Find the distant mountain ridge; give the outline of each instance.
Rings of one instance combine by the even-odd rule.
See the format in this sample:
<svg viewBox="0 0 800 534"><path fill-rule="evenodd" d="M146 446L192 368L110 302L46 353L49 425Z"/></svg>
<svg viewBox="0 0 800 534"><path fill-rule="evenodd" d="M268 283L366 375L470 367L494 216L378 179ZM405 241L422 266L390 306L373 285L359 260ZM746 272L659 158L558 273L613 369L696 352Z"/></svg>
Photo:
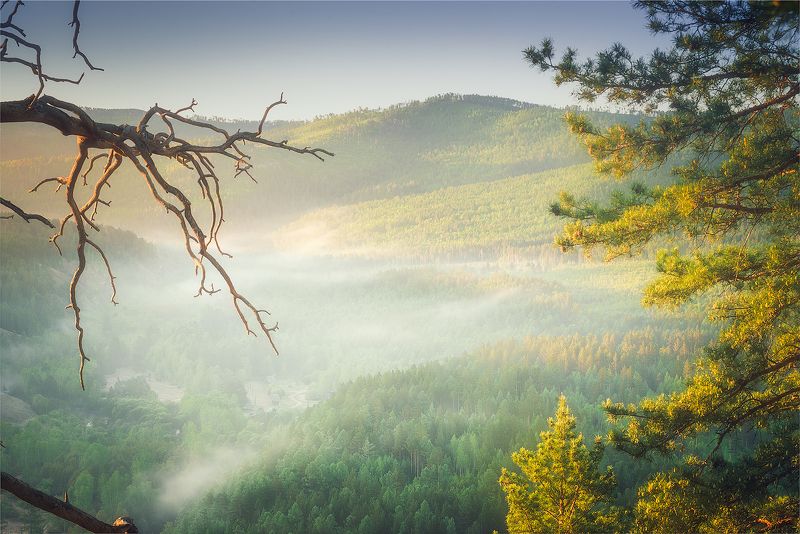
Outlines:
<svg viewBox="0 0 800 534"><path fill-rule="evenodd" d="M362 109L307 121L270 122L264 136L302 146L321 146L337 154L325 162L274 149L255 147L251 148L257 185L243 179L231 184L232 169L228 160L219 160L218 170L224 185L228 224L273 229L315 209L428 192L442 188L496 180L589 162L583 146L568 132L562 120L563 110L504 98L475 95L444 94L421 101L409 102L377 110ZM44 176L62 175L70 164L74 150L73 142L44 125L8 124L2 129L3 151L0 158L4 195L40 207L40 211L53 218L63 215L62 199L43 190L34 198L26 192ZM127 164L113 180L110 195L115 209L101 210L101 222L142 231L142 224L164 226L164 218L148 217L143 223L142 214L160 215L163 211L150 201L137 173ZM88 112L98 121L137 123L144 111L133 109L112 110L89 107ZM170 182L193 188L189 175L176 163L164 162L162 171ZM614 122L636 120L634 116L589 112L590 117L601 125ZM212 117L211 121L230 130L256 128L255 121L227 121ZM190 138L211 138L215 133L182 129L180 135ZM198 189L196 199L196 205L203 204ZM151 130L156 131L159 121L153 120Z"/></svg>
<svg viewBox="0 0 800 534"><path fill-rule="evenodd" d="M266 126L273 126L296 125L318 121L337 116L363 112L380 112L404 108L410 106L432 102L444 101L472 103L487 105L508 110L542 107L550 107L504 97L472 94L444 93L430 97L422 101L414 100L377 108L358 108L342 113L323 114L307 120L295 119L272 121L267 121ZM116 108L82 107L94 120L103 122L118 123L130 123L137 122L144 114L146 110L137 108ZM254 126L258 125L259 120L205 115L198 113L192 116L197 119L210 122L216 125Z"/></svg>

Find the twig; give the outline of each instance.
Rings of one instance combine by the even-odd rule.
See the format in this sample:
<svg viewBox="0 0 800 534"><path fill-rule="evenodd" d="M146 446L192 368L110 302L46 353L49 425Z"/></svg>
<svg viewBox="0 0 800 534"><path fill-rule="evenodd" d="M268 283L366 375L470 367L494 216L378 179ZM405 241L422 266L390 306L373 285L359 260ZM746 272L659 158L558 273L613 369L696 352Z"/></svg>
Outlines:
<svg viewBox="0 0 800 534"><path fill-rule="evenodd" d="M54 227L53 223L45 217L41 215L28 213L23 210L11 202L1 197L0 198L0 205L4 206L8 208L18 215L29 224L31 220L35 220L40 222L51 228L55 228Z"/></svg>

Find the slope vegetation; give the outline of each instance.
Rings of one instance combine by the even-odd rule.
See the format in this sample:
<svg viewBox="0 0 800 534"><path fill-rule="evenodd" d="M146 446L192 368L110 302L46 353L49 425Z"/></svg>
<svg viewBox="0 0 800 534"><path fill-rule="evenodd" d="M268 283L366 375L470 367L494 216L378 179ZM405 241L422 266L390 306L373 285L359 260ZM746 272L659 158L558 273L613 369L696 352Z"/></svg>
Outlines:
<svg viewBox="0 0 800 534"><path fill-rule="evenodd" d="M379 110L359 110L344 114L321 117L309 122L278 122L270 124L264 136L298 145L324 146L337 154L324 163L273 149L257 148L252 151L257 185L246 179L225 184L228 222L275 227L310 210L328 206L432 191L443 187L497 180L588 161L581 145L564 129L561 110L501 98L450 94ZM10 124L3 127L3 151L0 162L5 197L17 200L52 217L62 216L61 197L44 188L34 197L26 192L44 177L62 175L70 165L75 146L56 132L42 125ZM106 198L114 202L114 209L101 210L101 222L125 228L142 228L142 212L156 215L163 211L147 198L146 186L133 168L122 168ZM89 113L99 121L136 123L143 112L136 110L113 110L89 109ZM161 169L169 181L193 189L190 175L177 163ZM230 130L255 128L254 122L210 119ZM593 119L600 124L636 118L610 114L591 113ZM230 161L217 161L221 176L226 176ZM195 130L178 132L187 138L206 135ZM147 225L165 225L164 218L148 218ZM203 205L198 191L194 206Z"/></svg>
<svg viewBox="0 0 800 534"><path fill-rule="evenodd" d="M306 215L284 227L278 234L277 242L286 247L360 255L399 256L423 259L488 259L523 256L543 262L564 261L553 245L553 238L563 226L563 221L550 214L548 207L564 190L594 199L603 199L622 186L614 182L598 180L590 164L582 164L497 180L444 188L426 193L402 196L322 209ZM664 171L638 175L639 180L649 183L657 183L664 178Z"/></svg>

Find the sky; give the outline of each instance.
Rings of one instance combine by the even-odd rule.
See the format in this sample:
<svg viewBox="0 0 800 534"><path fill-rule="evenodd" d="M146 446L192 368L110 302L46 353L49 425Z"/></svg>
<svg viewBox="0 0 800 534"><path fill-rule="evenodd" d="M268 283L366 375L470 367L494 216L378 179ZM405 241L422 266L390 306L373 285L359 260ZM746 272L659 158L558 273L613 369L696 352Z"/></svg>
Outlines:
<svg viewBox="0 0 800 534"><path fill-rule="evenodd" d="M71 2L27 2L13 21L23 27L31 41L41 44L46 74L74 78L87 71L81 85L49 83L45 92L83 106L111 108L146 108L155 103L174 109L198 100L197 112L207 116L258 119L266 106L283 92L289 105L276 108L271 119L296 120L361 108L379 108L445 93L493 95L560 107L577 103L567 86L555 87L551 74L532 69L522 58L522 50L548 36L554 39L557 53L572 45L583 58L619 41L638 56L668 44L650 34L644 24L644 13L625 2L608 1L572 2L174 2L82 1L80 47L102 71L88 71L81 61L71 58ZM22 99L36 91L36 78L23 66L5 63L0 68L0 95L3 100Z"/></svg>

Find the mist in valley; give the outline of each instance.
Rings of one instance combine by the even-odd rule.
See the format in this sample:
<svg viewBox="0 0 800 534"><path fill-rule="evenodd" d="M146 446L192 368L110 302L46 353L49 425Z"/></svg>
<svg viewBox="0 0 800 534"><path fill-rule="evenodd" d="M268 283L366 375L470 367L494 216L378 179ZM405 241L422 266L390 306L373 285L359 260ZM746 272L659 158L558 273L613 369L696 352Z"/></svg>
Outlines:
<svg viewBox="0 0 800 534"><path fill-rule="evenodd" d="M544 268L539 261L501 261L419 262L400 257L358 257L336 249L311 254L301 241L294 247L257 245L245 235L226 235L234 258L225 263L240 292L270 310L269 320L280 324L275 339L280 355L273 353L266 339L247 336L226 292L196 297L197 281L191 264L175 243L143 241L128 234L136 246L123 246L108 255L116 276L118 306L110 304L107 274L96 262L91 263L80 287L86 348L91 360L85 369L89 397L142 400L164 407L179 418L169 438L184 444L169 455L168 465L139 475L160 494L155 520L167 520L208 491L237 479L243 468L281 451L279 436L286 425L354 379L460 357L502 340L548 335L598 334L652 321L650 314L636 307L640 281L621 292L615 287L606 288L582 260ZM3 397L20 402L17 412L28 414L50 409L47 404L32 406L16 396L31 398L18 384L19 374L47 353L46 363L59 367L60 390L79 395L76 360L67 356L74 351L74 329L67 312L49 312L53 318L26 337L5 328L1 339L5 371L2 376ZM71 256L68 247L63 258L53 250L41 249L51 280L42 301L63 302L71 270ZM73 424L95 426L112 424L108 415L84 406ZM195 416L222 397L226 408ZM5 244L4 254L18 254L14 244ZM614 313L606 303L613 298L620 310ZM33 235L46 241L46 232L33 229ZM225 438L208 440L199 437L210 433ZM10 321L8 308L4 308L4 322Z"/></svg>
<svg viewBox="0 0 800 534"><path fill-rule="evenodd" d="M201 368L210 382L224 376L241 391L257 391L256 382L261 381L267 398L270 388L307 388L317 401L326 397L341 383L366 374L399 369L430 361L455 357L498 340L545 334L555 335L609 331L647 320L650 313L635 308L643 275L622 294L614 288L604 288L598 273L576 264L548 269L532 263L483 261L421 264L398 258L394 260L361 258L335 254L315 255L275 249L229 248L235 257L225 263L240 292L270 311L270 321L280 325L275 338L280 355L274 354L265 339L247 336L226 292L196 297L197 282L192 265L173 244L155 243L140 257L131 257L125 250L110 256L116 275L118 306L109 304L106 274L94 264L81 287L87 348L96 357L87 368L87 379L94 387L106 388L139 375L146 376L152 388L163 390L169 384L185 389L212 387L212 383L193 383ZM46 330L62 335L67 346L73 332L67 312ZM7 331L3 341L27 353L26 343ZM54 297L69 283L64 271L50 289ZM611 294L621 309L622 313L608 313ZM176 397L176 393L159 392L164 397Z"/></svg>
<svg viewBox="0 0 800 534"><path fill-rule="evenodd" d="M675 2L650 3L430 2L71 3L3 2L0 252L0 531L14 533L131 530L130 517L141 533L240 533L732 532L797 528L798 278L797 4L788 2ZM58 9L71 22L72 47L55 45ZM120 23L137 34L135 62ZM76 63L87 75L63 84Z"/></svg>
<svg viewBox="0 0 800 534"><path fill-rule="evenodd" d="M137 200L137 177L123 173L108 197L115 209L100 209L99 220L105 225L97 236L113 268L119 305L110 303L111 288L100 258L91 253L78 290L88 361L84 370L87 392L79 392L74 322L63 306L75 263L74 234L68 227L60 255L48 242L48 231L17 220L3 221L2 256L21 260L4 264L2 324L3 373L0 379L12 426L44 417L57 418L64 432L81 432L90 443L122 431L125 438L107 454L122 454L141 439L113 423L123 417L150 440L142 453L120 457L113 469L102 454L80 481L67 469L61 484L84 484L86 505L104 495L99 505L124 510L151 528L161 528L206 497L254 473L273 472L293 452L318 447L317 438L301 438L338 395L373 387L361 381L395 380L403 371L425 372L433 362L468 370L501 347L565 339L591 344L612 334L676 323L674 318L639 307L641 289L654 270L641 258L608 267L596 258L560 254L548 243L558 225L557 220L493 226L532 201L541 211L564 178L579 180L584 167L480 184L487 201L470 223L460 222L459 194L474 202L472 185L448 189L453 209L441 210L438 192L396 197L393 183L381 174L364 175L354 184L340 183L314 191L310 207L295 185L284 189L275 177L300 175L283 157L272 163L264 152L256 154L256 172L267 176L265 183L239 182L228 185L226 223L220 233L221 248L233 258L220 258L240 293L270 313L265 323L280 327L273 335L279 354L275 354L264 336L248 336L222 280L210 273L208 281L220 292L196 297L199 280L184 248L174 219ZM528 107L446 96L429 104L482 109L492 117L531 112ZM345 147L344 158L301 169L312 182L347 175L354 167ZM440 227L462 228L467 241L436 242L452 234L426 231L426 218L434 214ZM12 427L17 442L43 439L30 424ZM316 212L312 207L355 195L365 202ZM524 349L512 367L528 365L550 349ZM22 147L12 147L6 165L30 168ZM212 216L198 190L190 190L201 221ZM410 405L399 399L384 404L384 411L406 413ZM454 392L446 406L463 411L466 392ZM413 105L389 112L424 117L427 108ZM373 449L378 436L353 437L361 448ZM447 162L440 170L455 176L464 167ZM514 188L534 186L542 192L515 196ZM170 169L178 183L189 183L183 170ZM355 193L364 181L386 185ZM33 458L18 462L19 469L35 470ZM51 209L51 193L43 191L44 213ZM396 238L392 229L399 223L408 237ZM31 294L25 291L25 279L39 288ZM72 406L69 418L60 415L65 406ZM415 247L404 246L402 239L414 239ZM355 247L345 232L359 236ZM25 267L24 258L31 258L36 268ZM409 138L407 152L419 149ZM254 208L263 196L266 206Z"/></svg>

